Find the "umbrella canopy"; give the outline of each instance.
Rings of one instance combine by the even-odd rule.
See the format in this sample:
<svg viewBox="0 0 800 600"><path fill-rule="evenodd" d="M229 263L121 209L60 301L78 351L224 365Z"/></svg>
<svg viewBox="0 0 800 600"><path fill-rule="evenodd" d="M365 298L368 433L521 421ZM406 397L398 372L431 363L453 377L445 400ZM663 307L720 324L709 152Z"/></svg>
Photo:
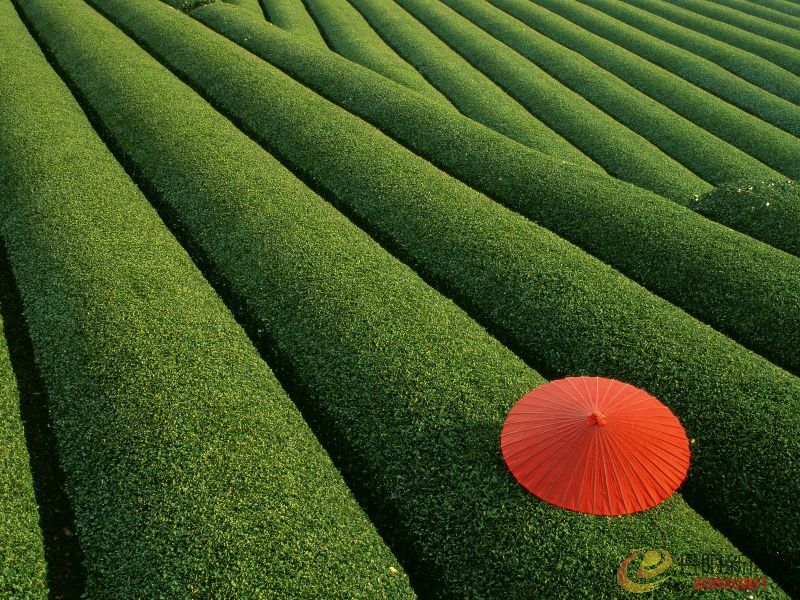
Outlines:
<svg viewBox="0 0 800 600"><path fill-rule="evenodd" d="M685 479L689 465L689 443L684 429L675 415L659 400L642 390L616 380L598 377L571 377L550 382L527 393L510 411L501 433L501 449L507 465L518 482L541 499L567 509L598 515L620 515L638 512L656 505L671 495Z"/></svg>

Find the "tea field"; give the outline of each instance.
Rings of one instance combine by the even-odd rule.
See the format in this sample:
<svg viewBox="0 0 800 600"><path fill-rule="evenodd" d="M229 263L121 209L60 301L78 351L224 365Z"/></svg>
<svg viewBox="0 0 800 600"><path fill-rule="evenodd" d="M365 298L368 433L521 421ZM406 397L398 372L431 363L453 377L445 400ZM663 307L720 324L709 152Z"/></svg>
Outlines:
<svg viewBox="0 0 800 600"><path fill-rule="evenodd" d="M785 598L800 594L800 84L800 3L782 0L0 0L0 597L14 599L626 598L639 590L654 598ZM575 374L615 378L651 392L678 416L691 443L690 473L676 494L654 507L629 516L603 517L560 509L527 492L511 475L500 452L500 432L508 412L526 391ZM649 557L661 554L664 576L649 573Z"/></svg>

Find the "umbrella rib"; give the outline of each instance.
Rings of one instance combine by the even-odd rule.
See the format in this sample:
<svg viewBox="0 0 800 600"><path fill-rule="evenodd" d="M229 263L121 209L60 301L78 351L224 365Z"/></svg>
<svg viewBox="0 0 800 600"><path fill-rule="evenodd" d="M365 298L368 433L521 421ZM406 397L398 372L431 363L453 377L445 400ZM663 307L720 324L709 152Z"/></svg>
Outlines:
<svg viewBox="0 0 800 600"><path fill-rule="evenodd" d="M635 458L630 456L626 453L624 457L620 455L619 462L622 470L629 479L629 483L638 503L639 510L647 506L652 499L645 498L641 491L647 487L640 474L633 467L632 461L636 461L641 468L641 464ZM617 441L614 445L615 448L621 448L625 445L620 442L618 432L612 430L613 439ZM634 477L639 481L640 486L636 486L632 481ZM633 468L633 474L630 473Z"/></svg>
<svg viewBox="0 0 800 600"><path fill-rule="evenodd" d="M614 395L606 399L606 403L605 405L608 410L614 409L620 402L626 398L626 397L621 394L629 389L627 388L633 387L628 384L622 382L618 382L622 385L617 386L609 385L609 389L612 389L613 387L617 387L617 389L614 394ZM612 382L616 380L614 380L607 380Z"/></svg>
<svg viewBox="0 0 800 600"><path fill-rule="evenodd" d="M553 443L544 448L538 448L536 453L532 454L519 462L515 463L516 468L521 471L521 466L525 464L533 458L539 456L546 450L555 445L555 443ZM528 477L538 465L534 465L525 471L523 475L520 471L519 480L527 479ZM576 430L574 434L568 438L564 439L571 441L579 437L579 431ZM541 474L536 481L529 483L538 483L549 471L549 469ZM565 452L568 447L567 443L561 445ZM527 487L530 487L526 484Z"/></svg>
<svg viewBox="0 0 800 600"><path fill-rule="evenodd" d="M653 481L651 474L640 461L636 454L632 454L629 458L629 462L636 462L639 468L632 468L630 474L637 479L640 484L638 488L647 498L641 497L642 504L640 505L644 508L657 504L659 500L653 492L651 488ZM643 470L649 476L650 482L645 481L643 477Z"/></svg>
<svg viewBox="0 0 800 600"><path fill-rule="evenodd" d="M504 443L501 439L501 447L505 448L506 447L533 439L538 437L533 435L523 438L510 441ZM545 439L550 443L545 447L548 447L559 442L563 438L553 435L555 436L549 436ZM514 456L523 451L530 446L528 445L509 454L509 456Z"/></svg>
<svg viewBox="0 0 800 600"><path fill-rule="evenodd" d="M664 472L664 466L669 467L669 470L674 471L677 476L678 473L676 468L666 461L662 461L660 465L652 461L647 454L649 448L636 439L632 437L629 441L645 451L632 455L632 459L638 463L656 486L664 493L674 491L677 485L673 489L671 478L669 485L663 484L652 474L652 470L659 471L665 475L669 476L669 473ZM650 466L649 469L643 462L647 462Z"/></svg>
<svg viewBox="0 0 800 600"><path fill-rule="evenodd" d="M641 506L643 503L641 498L634 486L632 484L628 476L614 478L621 491L623 485L627 488L627 492L623 496L623 502L626 513L634 512L637 506ZM603 441L608 444L609 455L611 463L615 466L614 471L622 475L625 471L625 465L617 454L617 446L612 443L614 437L610 435ZM633 505L629 499L635 498L637 504Z"/></svg>

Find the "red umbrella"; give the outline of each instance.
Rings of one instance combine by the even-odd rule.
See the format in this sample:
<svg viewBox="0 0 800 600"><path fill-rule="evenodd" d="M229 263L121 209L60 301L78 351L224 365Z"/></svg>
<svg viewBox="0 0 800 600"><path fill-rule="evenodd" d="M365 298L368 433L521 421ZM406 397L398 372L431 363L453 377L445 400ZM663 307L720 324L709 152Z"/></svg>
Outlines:
<svg viewBox="0 0 800 600"><path fill-rule="evenodd" d="M656 505L671 495L686 477L689 464L689 443L684 429L670 409L645 391L612 379L596 377L572 377L550 382L527 393L510 411L501 433L501 449L509 469L522 486L543 500L567 509L598 515L620 515L638 512Z"/></svg>

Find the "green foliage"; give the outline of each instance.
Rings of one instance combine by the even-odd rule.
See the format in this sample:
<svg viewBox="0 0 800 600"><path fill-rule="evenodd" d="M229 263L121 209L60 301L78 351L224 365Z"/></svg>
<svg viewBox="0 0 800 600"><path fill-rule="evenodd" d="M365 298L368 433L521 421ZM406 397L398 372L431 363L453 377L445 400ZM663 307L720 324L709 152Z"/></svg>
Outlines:
<svg viewBox="0 0 800 600"><path fill-rule="evenodd" d="M597 35L590 34L585 30L527 0L490 0L496 5L534 29L579 53L679 114L787 176L800 178L800 138L776 128L756 117L725 102L679 77ZM765 170L759 163L749 164L738 156L731 156L725 145L694 135L673 115L665 115L661 129L672 131L672 135L681 136L674 142L677 152L672 155L680 161L683 154L697 166L694 170L713 183L738 180L748 171ZM476 12L474 3L461 0L449 0L454 8L462 7L466 16L475 15L476 22L495 32L520 51L551 47L536 41L528 30L521 31L514 20L495 18L495 12L486 7L484 11ZM584 72L591 83L589 93L602 95L601 101L606 105L615 97L619 107L610 106L609 112L620 114L623 121L626 113L645 114L640 104L628 94L608 88L614 82L607 77L599 84L592 80L591 70L585 68L580 71L573 69L577 77ZM548 56L552 72L568 75L570 65L561 66ZM794 107L796 118L793 129L800 133L800 107ZM716 156L710 160L703 150ZM661 135L658 127L655 135Z"/></svg>
<svg viewBox="0 0 800 600"><path fill-rule="evenodd" d="M15 375L12 366L3 321L0 315L0 597L24 600L43 600L48 597L43 541L24 431L20 413L20 399ZM24 28L10 3L2 2L0 6L0 28L4 33L3 42L0 46L0 63L12 69L23 64L26 55L35 45L31 39L21 34ZM4 125L10 115L5 108L5 91L0 97L0 192L3 191L3 176L12 157L4 152L5 146L13 141ZM4 203L14 200L3 195ZM4 282L3 289L11 286L10 282ZM0 301L5 302L6 298L0 296Z"/></svg>
<svg viewBox="0 0 800 600"><path fill-rule="evenodd" d="M421 94L439 101L447 102L440 92L423 78L419 72L401 58L375 32L354 7L349 4L348 0L304 0L307 8L316 21L328 44L338 53L355 62L363 65Z"/></svg>
<svg viewBox="0 0 800 600"><path fill-rule="evenodd" d="M482 73L444 43L398 5L380 0L350 0L361 12L373 28L404 58L416 67L457 107L460 112L517 141L549 155L591 168L601 169L599 166L535 117Z"/></svg>
<svg viewBox="0 0 800 600"><path fill-rule="evenodd" d="M783 13L797 17L800 17L800 5L797 4L788 0L752 0L753 3L758 4Z"/></svg>
<svg viewBox="0 0 800 600"><path fill-rule="evenodd" d="M660 0L626 0L629 4L690 29L694 32L701 33L735 47L757 55L779 66L796 75L800 75L800 51L749 32L714 19L711 19L680 7Z"/></svg>
<svg viewBox="0 0 800 600"><path fill-rule="evenodd" d="M316 25L304 6L302 0L261 0L261 5L269 21L288 32L303 38L307 43L315 43L321 47L328 48Z"/></svg>
<svg viewBox="0 0 800 600"><path fill-rule="evenodd" d="M733 180L747 173L753 178L780 177L778 173L634 88L622 79L597 66L587 58L561 45L483 0L442 0L445 4L472 21L494 37L510 46L609 115L639 134L706 181L714 185ZM796 154L792 157L795 162L800 162L800 141L795 140ZM688 203L688 198L678 198L681 203ZM800 173L800 164L795 172Z"/></svg>
<svg viewBox="0 0 800 600"><path fill-rule="evenodd" d="M141 3L103 1L99 7L261 142L301 172L382 243L506 339L527 360L555 374L598 373L623 379L654 391L676 410L697 442L693 476L686 486L693 502L755 555L777 566L799 546L789 520L800 483L800 465L778 458L797 455L800 438L792 430L800 420L800 381L686 315L568 243L447 176L362 121L328 103L277 70L186 17ZM200 109L170 97L154 97L149 112L139 108L158 91L169 89L163 75L142 89L144 77L124 77L118 61L104 70L99 56L75 72L115 138L201 246L285 358L313 408L332 429L327 436L346 448L342 464L367 463L356 475L376 498L401 513L389 525L416 542L413 556L445 572L447 585L479 585L485 596L504 578L516 583L535 578L529 570L511 575L514 556L538 556L550 542L526 540L511 551L496 540L519 539L503 526L514 502L488 484L505 479L491 469L502 415L522 391L537 381L533 374L511 376L520 365L507 354L500 361L462 317L427 313L429 301L362 254L354 234L339 242L319 233L302 216L315 212L262 179L255 167L265 161L247 157L238 143L225 159L212 152L222 141L209 138L210 124L180 121L180 114L202 119ZM669 207L677 231L686 226L696 240L707 236L736 244L744 256L764 250L774 260L789 257L654 196L646 200ZM586 193L604 209L602 186L610 179L592 174L597 186ZM563 565L547 560L542 576L559 578ZM197 10L198 15L238 11L222 4ZM610 198L635 188L614 182ZM780 475L761 469L765 463L780 464ZM263 190L275 189L275 198L266 203ZM788 564L785 577L793 577L797 566ZM571 166L572 176L586 172Z"/></svg>
<svg viewBox="0 0 800 600"><path fill-rule="evenodd" d="M541 155L433 103L423 101L394 84L327 53L313 51L274 28L260 26L241 12L223 5L211 5L191 14L235 39L313 89L378 127L450 174L580 246L667 299L778 363L800 372L800 358L795 350L800 342L800 262L708 220L644 190ZM386 195L382 179L393 180L408 168L388 162L372 179L357 176L377 155L378 149L358 154L318 132L310 150L305 137L313 132L303 123L317 119L355 145L364 146L374 135L373 129L317 100L301 88L284 84L283 98L301 98L319 111L294 116L289 109L270 118L297 122L295 137L283 132L279 137L267 118L240 106L233 94L214 93L217 98L228 97L224 107L269 146L279 147L280 152L316 181L343 198L355 193L377 196ZM382 141L371 142L389 157L397 154L392 146ZM233 78L225 85L253 94ZM272 97L263 96L259 102L273 104ZM271 86L274 75L252 75L269 78ZM349 158L332 158L341 153Z"/></svg>
<svg viewBox="0 0 800 600"><path fill-rule="evenodd" d="M501 461L497 438L506 412L520 395L544 380L455 306L304 185L126 37L77 3L55 11L44 0L32 4L37 27L52 45L56 58L95 110L113 142L207 258L216 275L226 281L276 355L276 363L296 383L295 397L303 403L342 465L384 522L382 529L415 567L420 589L431 596L529 598L532 588L556 587L594 598L617 598L616 568L632 546L664 547L673 552L738 552L676 495L650 512L610 520L564 511L535 499L516 484ZM612 271L547 232L440 174L441 191L414 199L422 217L436 216L430 224L439 232L448 213L451 225L473 229L476 245L491 243L482 227L497 228L500 241L508 239L508 222L531 236L530 247L541 246L544 267L531 266L544 276L565 254L613 275ZM217 41L199 24L149 2L103 1L100 6L151 45L162 39L175 55L215 57L241 76L261 62L230 43ZM387 194L412 188L427 171L407 165L408 183L386 181ZM487 268L507 257L504 243L499 243L494 258L476 248ZM690 580L666 597L692 597ZM276 73L269 86L251 89L282 89L288 79ZM380 196L373 197L376 211L390 208ZM475 216L453 212L463 202ZM297 131L298 122L283 122L285 132ZM414 217L409 233L418 234L420 220ZM326 131L325 119L312 122L317 130ZM81 22L85 28L77 35L70 22ZM781 590L771 585L768 593L782 598ZM435 213L423 211L425 199ZM254 100L254 111L267 106ZM200 59L198 69L211 66Z"/></svg>
<svg viewBox="0 0 800 600"><path fill-rule="evenodd" d="M395 0L445 42L517 100L539 119L603 167L610 174L675 200L684 202L699 190L708 191L711 186L646 140L552 77L546 72L476 26L442 3L428 0Z"/></svg>
<svg viewBox="0 0 800 600"><path fill-rule="evenodd" d="M800 5L794 4L780 0L762 0L757 2L750 0L717 0L717 3L756 17L770 21L774 23L788 27L800 28Z"/></svg>
<svg viewBox="0 0 800 600"><path fill-rule="evenodd" d="M800 256L800 183L789 180L775 181L742 182L721 186L697 199L693 205L694 210L730 227L747 233L789 253Z"/></svg>
<svg viewBox="0 0 800 600"><path fill-rule="evenodd" d="M754 56L728 47L710 38L695 36L688 38L696 42L705 42L707 56L715 56L729 68L733 68L725 59L730 51L741 54L742 65L746 65L749 57L768 66L765 70L758 63L750 70L755 80L761 81L764 89L737 76L708 59L666 42L642 30L653 33L660 29L663 37L680 36L682 28L633 8L617 3L611 4L596 2L596 6L619 11L618 16L628 15L627 21L638 25L641 30L580 2L563 3L558 0L536 0L525 4L532 10L538 5L547 9L548 13L536 12L536 26L548 27L544 32L574 49L578 48L598 64L617 73L638 86L663 102L669 99L661 89L659 82L664 79L655 68L645 66L651 63L664 69L759 118L796 136L800 135L800 107L788 100L800 101L800 89L797 78L785 72L784 83L780 84L779 77L769 78L769 71L783 71ZM531 25L530 20L523 17L528 11L516 8L521 5L516 2L495 2L499 6L508 10ZM562 16L578 26L577 30L564 24L560 27L548 26L554 19L554 14ZM594 36L586 36L586 30L614 43L596 49L598 42ZM655 80L647 83L635 74L645 67ZM622 47L646 60L642 63L623 53ZM766 89L783 90L785 99L770 93ZM721 102L716 107L708 109L714 114L726 109ZM617 57L627 56L630 64L624 65ZM677 89L685 89L685 84L672 80ZM687 100L686 111L693 104L691 96ZM691 49L700 54L701 50L696 43ZM763 81L758 77L759 73L767 76ZM570 31L584 34L571 36Z"/></svg>
<svg viewBox="0 0 800 600"><path fill-rule="evenodd" d="M44 600L48 595L42 535L39 525L39 514L34 492L25 435L20 413L20 399L15 375L13 370L7 341L4 334L4 324L0 315L0 597L24 600ZM9 3L0 3L0 27L5 33L4 42L0 47L0 63L13 66L34 43L18 34L22 26ZM11 158L0 153L0 176L6 171L5 163ZM5 115L4 104L0 95L0 132L5 133L1 124ZM3 282L3 290L9 286L9 282ZM0 138L0 152L5 145ZM5 302L5 298L0 296L0 302Z"/></svg>
<svg viewBox="0 0 800 600"><path fill-rule="evenodd" d="M696 0L671 0L674 5L685 9L721 23L726 23L734 27L767 39L775 41L795 49L800 49L800 31L797 30L799 20L795 19L786 26L770 22L758 17L712 2L704 2ZM740 2L746 6L747 2ZM705 18L702 23L706 24Z"/></svg>
<svg viewBox="0 0 800 600"><path fill-rule="evenodd" d="M582 0L582 2L664 41L689 51L713 62L744 79L761 87L765 90L795 103L800 103L800 78L794 74L768 60L720 40L718 36L710 35L700 35L691 29L627 3L614 0ZM771 49L779 45L763 39ZM711 21L715 29L725 25ZM669 3L663 2L662 5L669 7ZM536 0L539 4L545 0Z"/></svg>
<svg viewBox="0 0 800 600"><path fill-rule="evenodd" d="M226 2L233 5L238 6L242 8L251 12L255 16L259 18L263 18L264 14L258 0L223 0Z"/></svg>
<svg viewBox="0 0 800 600"><path fill-rule="evenodd" d="M23 301L36 357L50 400L51 416L87 569L87 594L93 598L401 598L413 596L400 567L355 501L324 450L233 317L99 138L19 21L9 20L10 3L3 2L4 93L0 98L0 183L2 230ZM91 11L84 3L24 2L25 14L43 30L56 21L66 38L95 39L94 50L103 53L93 26L79 16ZM116 70L128 62L105 63Z"/></svg>
<svg viewBox="0 0 800 600"><path fill-rule="evenodd" d="M189 12L195 8L217 1L215 0L163 0L168 4L173 7L183 12Z"/></svg>
<svg viewBox="0 0 800 600"><path fill-rule="evenodd" d="M0 439L2 446L0 453L0 597L23 600L44 599L48 598L42 537L39 525L39 516L34 493L24 432L20 416L19 396L5 338L0 334ZM0 23L6 32L10 21L4 13L6 7L0 7ZM0 56L7 61L6 52L0 51Z"/></svg>

